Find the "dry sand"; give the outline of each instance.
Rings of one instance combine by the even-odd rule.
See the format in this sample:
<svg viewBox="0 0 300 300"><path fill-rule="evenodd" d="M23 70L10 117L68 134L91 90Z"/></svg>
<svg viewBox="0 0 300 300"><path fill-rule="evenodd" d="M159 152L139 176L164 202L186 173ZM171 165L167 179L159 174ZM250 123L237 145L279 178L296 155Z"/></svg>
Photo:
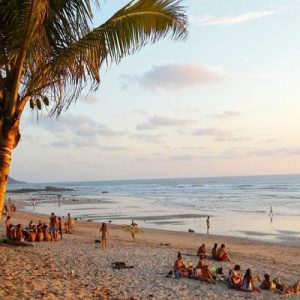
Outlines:
<svg viewBox="0 0 300 300"><path fill-rule="evenodd" d="M134 244L131 240L130 233L125 231L119 226L109 225L109 246L107 250L103 250L100 244L95 244L95 239L99 239L99 223L77 222L75 229L75 234L65 235L63 241L34 243L32 247L22 247L0 244L0 299L219 299L285 299L300 299L300 295L290 296L283 296L266 290L261 293L248 293L231 290L222 282L212 285L201 282L197 280L185 279L165 278L166 273L172 269L178 250L184 253L195 253L200 244L205 243L210 251L213 243L225 243L232 257L232 262L209 262L217 267L222 266L226 275L236 262L241 265L243 271L250 267L254 273L262 277L265 272L270 273L274 277L280 277L285 283L292 284L300 279L300 245L288 246L222 236L211 236L188 233L153 230L145 230L137 235L137 240ZM13 217L13 223L28 224L31 219L36 223L40 220L48 222L48 217L29 213L17 212ZM133 265L135 269L119 270L112 270L111 263L115 261L124 261L129 265ZM184 259L197 263L197 257L184 256ZM0 229L4 233L3 221Z"/></svg>

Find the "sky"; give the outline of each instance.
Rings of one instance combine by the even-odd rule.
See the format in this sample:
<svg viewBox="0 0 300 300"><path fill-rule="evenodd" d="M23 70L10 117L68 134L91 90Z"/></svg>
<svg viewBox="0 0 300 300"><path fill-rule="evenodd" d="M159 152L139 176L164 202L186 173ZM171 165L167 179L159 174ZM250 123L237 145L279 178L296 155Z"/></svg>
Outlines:
<svg viewBox="0 0 300 300"><path fill-rule="evenodd" d="M300 173L300 33L300 0L183 0L190 21L190 32L187 41L175 42L167 39L147 46L133 56L124 58L121 63L102 70L102 82L98 90L92 95L83 94L73 106L57 120L47 118L46 112L42 113L38 122L28 106L21 123L21 141L13 153L11 177L29 182L47 182L128 179L282 174ZM95 11L94 27L100 24L129 1L122 0L102 1L101 11Z"/></svg>

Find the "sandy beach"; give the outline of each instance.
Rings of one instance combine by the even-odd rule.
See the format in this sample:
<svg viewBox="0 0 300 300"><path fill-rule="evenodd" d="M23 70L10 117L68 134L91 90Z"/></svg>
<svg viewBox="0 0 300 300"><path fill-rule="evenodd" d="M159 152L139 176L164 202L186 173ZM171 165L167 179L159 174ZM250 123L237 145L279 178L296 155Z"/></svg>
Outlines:
<svg viewBox="0 0 300 300"><path fill-rule="evenodd" d="M167 272L171 270L178 251L194 254L201 243L205 243L210 252L213 243L225 243L232 257L232 262L207 261L217 267L223 267L223 273L227 275L229 270L236 263L240 264L243 272L248 268L252 269L253 273L263 278L264 273L269 273L273 277L278 277L288 284L292 284L299 280L300 258L300 245L282 245L254 241L238 238L169 231L145 229L137 235L137 241L132 243L130 233L118 226L109 224L109 249L103 250L100 244L95 244L95 239L99 239L99 224L85 221L76 223L75 234L65 234L62 241L34 243L27 247L19 247L0 243L1 270L0 275L0 299L250 299L282 299L288 297L268 291L253 294L228 289L224 282L219 282L214 286L197 280L187 279L166 278ZM13 217L13 223L28 224L31 219L36 223L40 220L48 222L48 216L22 212L16 212ZM128 265L132 265L134 269L112 270L111 263L116 261L124 261ZM183 255L184 260L197 264L197 257ZM299 295L289 296L297 300ZM4 235L3 224L1 230Z"/></svg>

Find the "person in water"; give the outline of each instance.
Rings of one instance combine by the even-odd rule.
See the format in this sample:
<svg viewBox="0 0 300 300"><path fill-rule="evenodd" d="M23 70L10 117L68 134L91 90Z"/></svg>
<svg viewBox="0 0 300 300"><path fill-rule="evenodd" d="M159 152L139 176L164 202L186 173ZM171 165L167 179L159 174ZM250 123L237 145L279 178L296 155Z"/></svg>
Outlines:
<svg viewBox="0 0 300 300"><path fill-rule="evenodd" d="M108 230L107 225L106 223L102 223L102 225L100 229L100 231L102 234L102 238L101 238L103 249L106 249L107 245L107 238L109 235L109 234Z"/></svg>
<svg viewBox="0 0 300 300"><path fill-rule="evenodd" d="M225 244L221 244L221 246L217 251L217 259L220 261L230 261L228 253L225 248Z"/></svg>
<svg viewBox="0 0 300 300"><path fill-rule="evenodd" d="M240 289L242 285L243 281L242 276L240 273L240 269L241 269L240 265L235 265L233 270L230 270L229 275L230 276L229 280L230 286L231 286L236 289Z"/></svg>
<svg viewBox="0 0 300 300"><path fill-rule="evenodd" d="M274 282L270 279L270 275L269 274L265 274L264 276L264 280L262 282L261 287L262 289L271 290L276 289L276 286Z"/></svg>
<svg viewBox="0 0 300 300"><path fill-rule="evenodd" d="M205 244L203 244L198 248L197 255L198 256L202 255L205 259L207 257L207 253L206 251Z"/></svg>
<svg viewBox="0 0 300 300"><path fill-rule="evenodd" d="M212 259L217 259L217 243L215 243L213 248L212 249Z"/></svg>

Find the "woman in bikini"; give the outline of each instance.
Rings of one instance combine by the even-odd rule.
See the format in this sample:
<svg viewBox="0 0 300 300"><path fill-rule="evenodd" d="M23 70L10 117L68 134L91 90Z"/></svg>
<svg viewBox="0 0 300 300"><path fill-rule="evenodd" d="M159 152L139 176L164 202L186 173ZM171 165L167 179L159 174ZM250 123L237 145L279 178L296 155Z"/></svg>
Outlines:
<svg viewBox="0 0 300 300"><path fill-rule="evenodd" d="M202 255L199 256L199 261L197 267L199 270L200 268L200 277L199 275L200 280L204 281L208 283L212 283L215 284L215 281L211 272L209 268L209 264L207 264L204 260L204 256Z"/></svg>
<svg viewBox="0 0 300 300"><path fill-rule="evenodd" d="M180 252L178 252L177 258L175 262L174 263L174 273L176 278L184 277L188 277L189 273L189 272L183 260L182 256Z"/></svg>
<svg viewBox="0 0 300 300"><path fill-rule="evenodd" d="M240 269L241 269L240 265L235 265L233 270L230 270L229 275L230 276L229 281L230 286L236 289L240 289L240 286L241 288L243 282L242 275L240 273Z"/></svg>
<svg viewBox="0 0 300 300"><path fill-rule="evenodd" d="M102 243L103 249L106 249L107 245L107 238L109 235L109 234L108 230L107 225L106 223L102 223L102 225L100 229L100 231L102 234Z"/></svg>

